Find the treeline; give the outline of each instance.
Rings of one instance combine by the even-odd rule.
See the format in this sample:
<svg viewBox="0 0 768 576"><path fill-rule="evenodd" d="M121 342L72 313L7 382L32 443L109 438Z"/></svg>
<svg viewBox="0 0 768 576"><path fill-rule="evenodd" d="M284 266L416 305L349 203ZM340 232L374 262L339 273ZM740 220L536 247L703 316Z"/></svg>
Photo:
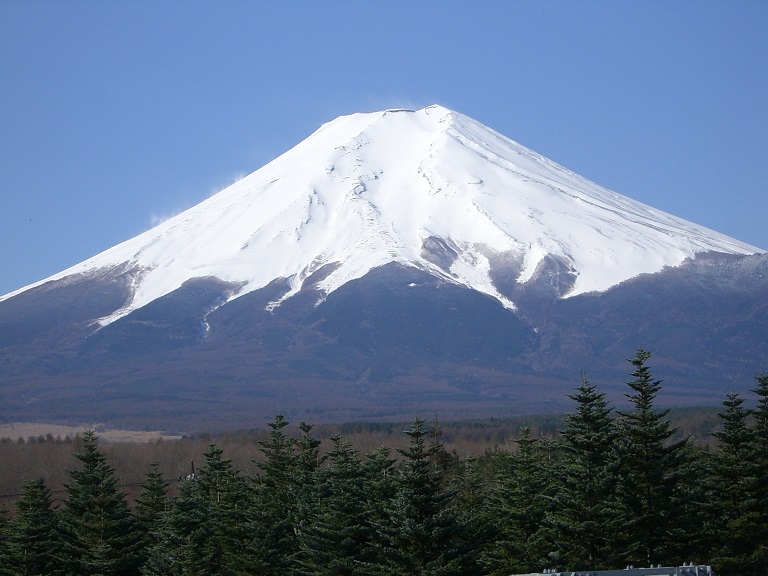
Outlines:
<svg viewBox="0 0 768 576"><path fill-rule="evenodd" d="M155 464L146 472L136 504L130 507L95 433L87 431L79 442L76 469L69 471L61 506L53 507L51 491L42 479L25 482L12 518L0 514L0 574L93 575L433 575L478 574L505 575L557 568L564 570L602 569L693 562L713 565L719 574L768 574L768 373L756 376L757 407L749 411L738 394L728 393L719 416L721 426L713 446L700 445L678 435L665 410L654 407L661 386L646 366L650 355L641 349L633 359L628 391L629 410L615 411L602 392L584 378L571 396L574 406L557 436L541 436L524 429L513 450L498 446L476 455L461 456L445 448L439 423L415 419L406 432L407 444L402 448L381 447L361 453L342 435L334 433L325 452L312 426L302 423L294 437L285 418L277 416L259 446L253 473L244 473L215 442L209 445L199 470L173 486Z"/></svg>

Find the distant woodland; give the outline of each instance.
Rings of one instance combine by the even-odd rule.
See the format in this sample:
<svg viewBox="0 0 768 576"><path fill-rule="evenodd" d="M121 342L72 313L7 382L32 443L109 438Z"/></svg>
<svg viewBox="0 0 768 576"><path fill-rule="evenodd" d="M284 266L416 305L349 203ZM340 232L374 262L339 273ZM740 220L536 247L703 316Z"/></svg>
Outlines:
<svg viewBox="0 0 768 576"><path fill-rule="evenodd" d="M585 376L569 397L574 407L564 418L449 423L416 419L407 424L295 425L278 414L265 430L135 444L103 444L90 429L77 438L38 437L0 440L0 490L6 510L0 513L0 574L59 575L433 575L476 574L505 575L551 569L578 570L695 563L713 565L719 575L768 574L768 372L755 377L756 406L748 409L739 394L727 394L719 411L674 414L655 405L662 384L651 374L649 353L640 349L630 363L626 410L616 410Z"/></svg>

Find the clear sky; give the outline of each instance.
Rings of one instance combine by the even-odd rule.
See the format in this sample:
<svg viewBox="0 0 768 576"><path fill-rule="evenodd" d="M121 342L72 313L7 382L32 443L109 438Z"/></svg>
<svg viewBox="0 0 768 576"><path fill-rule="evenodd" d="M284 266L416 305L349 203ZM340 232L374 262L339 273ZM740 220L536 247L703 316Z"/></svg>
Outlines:
<svg viewBox="0 0 768 576"><path fill-rule="evenodd" d="M397 107L420 108L435 102L468 115L597 183L676 215L768 250L768 3L764 1L428 1L216 1L176 0L72 1L0 0L0 295L46 277L144 231L162 219L186 209L292 147L325 122L343 114Z"/></svg>

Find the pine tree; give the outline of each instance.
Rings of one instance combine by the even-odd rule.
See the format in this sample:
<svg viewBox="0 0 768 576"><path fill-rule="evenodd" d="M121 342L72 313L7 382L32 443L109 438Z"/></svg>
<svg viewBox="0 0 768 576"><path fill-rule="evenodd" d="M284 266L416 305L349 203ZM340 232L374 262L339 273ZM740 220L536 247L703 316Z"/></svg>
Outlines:
<svg viewBox="0 0 768 576"><path fill-rule="evenodd" d="M368 576L376 570L373 565L374 555L371 540L373 530L367 512L367 499L365 473L359 458L349 442L345 441L337 434L331 438L333 447L328 456L329 467L322 470L319 485L320 507L311 523L302 530L299 540L300 550L297 556L297 573L310 576Z"/></svg>
<svg viewBox="0 0 768 576"><path fill-rule="evenodd" d="M16 504L17 515L13 523L13 536L11 541L12 557L11 563L15 574L20 576L45 575L53 576L64 574L63 559L60 554L61 545L57 519L53 510L50 492L42 479L30 481L24 484L20 497Z"/></svg>
<svg viewBox="0 0 768 576"><path fill-rule="evenodd" d="M559 559L548 538L544 523L552 507L554 467L552 460L554 448L551 442L533 437L530 428L525 427L516 441L517 451L508 461L508 468L501 470L489 501L492 511L491 522L494 527L494 536L483 556L483 563L489 574L501 576L517 572L541 571L558 564Z"/></svg>
<svg viewBox="0 0 768 576"><path fill-rule="evenodd" d="M146 476L146 480L142 487L142 493L137 499L134 511L140 543L139 547L142 562L146 560L146 555L154 543L156 534L160 530L164 516L170 507L170 502L167 496L169 483L164 479L158 463L154 462L151 466L151 470Z"/></svg>
<svg viewBox="0 0 768 576"><path fill-rule="evenodd" d="M391 456L391 448L384 446L380 447L367 453L362 463L365 491L365 512L368 523L372 528L371 541L373 552L370 575L386 574L386 563L382 553L386 548L387 541L384 529L388 524L387 504L394 499L397 489L395 482L395 467L396 459Z"/></svg>
<svg viewBox="0 0 768 576"><path fill-rule="evenodd" d="M757 468L751 452L752 432L748 426L749 411L743 407L744 400L738 394L731 392L722 403L726 411L717 414L723 422L722 430L713 434L719 441L712 458L713 465L710 473L714 506L715 532L712 544L712 562L716 565L719 574L739 574L752 571L750 556L755 546L754 533L760 529L756 526Z"/></svg>
<svg viewBox="0 0 768 576"><path fill-rule="evenodd" d="M6 509L0 507L0 576L15 576L15 571L12 563L11 528Z"/></svg>
<svg viewBox="0 0 768 576"><path fill-rule="evenodd" d="M134 522L129 512L125 497L117 488L114 470L107 462L97 443L98 438L92 430L87 430L82 439L82 450L75 455L80 464L80 468L69 472L71 483L65 485L68 494L60 513L60 518L70 572L79 576L99 575L104 576L119 576L136 574L138 570L137 539Z"/></svg>
<svg viewBox="0 0 768 576"><path fill-rule="evenodd" d="M641 565L668 563L673 564L684 561L676 557L677 536L675 530L683 530L682 475L688 440L670 441L676 430L666 418L669 410L656 410L654 404L657 395L661 388L661 382L653 379L649 367L645 365L651 354L641 349L630 361L634 368L628 385L633 392L625 394L635 409L631 412L621 412L622 454L621 492L625 515L622 519L626 550L626 561Z"/></svg>
<svg viewBox="0 0 768 576"><path fill-rule="evenodd" d="M754 411L754 423L752 427L751 448L751 457L756 464L755 472L757 477L755 501L754 520L755 529L752 535L754 549L749 560L756 573L763 573L768 574L768 372L762 372L755 377L757 384L753 391L758 397L757 406Z"/></svg>
<svg viewBox="0 0 768 576"><path fill-rule="evenodd" d="M155 542L147 552L147 558L142 568L142 574L146 576L190 576L218 574L219 564L217 551L210 546L213 536L213 530L208 517L208 508L197 481L193 479L182 481L170 510L165 513L155 537Z"/></svg>
<svg viewBox="0 0 768 576"><path fill-rule="evenodd" d="M616 482L618 462L616 447L618 432L609 407L603 394L582 375L582 383L570 397L577 404L575 413L567 415L565 428L562 432L563 469L555 476L558 480L555 504L548 518L556 533L555 541L561 562L570 570L608 568L617 564L614 536L617 531L616 520L619 516L619 504L616 492Z"/></svg>
<svg viewBox="0 0 768 576"><path fill-rule="evenodd" d="M319 478L319 468L324 458L319 457L319 449L321 442L313 437L311 432L314 427L302 421L299 426L300 435L295 444L293 483L291 491L294 499L294 516L293 521L296 533L300 536L308 526L312 524L320 509Z"/></svg>
<svg viewBox="0 0 768 576"><path fill-rule="evenodd" d="M231 460L223 458L223 450L212 443L205 455L205 464L197 481L203 502L207 509L207 519L211 537L206 546L217 565L216 574L236 575L249 573L255 567L261 567L260 563L252 557L248 546L250 538L248 527L251 494L244 477L233 468Z"/></svg>
<svg viewBox="0 0 768 576"><path fill-rule="evenodd" d="M260 573L262 565L253 560L250 550L250 534L248 530L248 514L250 507L250 496L246 481L228 459L223 458L223 449L211 443L205 454L205 464L195 478L184 481L170 511L162 515L163 519L158 530L154 532L156 543L150 549L144 569L144 574L204 574L230 576ZM163 505L161 501L150 507L156 509ZM156 479L154 484L158 487L163 485Z"/></svg>
<svg viewBox="0 0 768 576"><path fill-rule="evenodd" d="M436 575L470 574L478 572L475 558L477 550L473 543L465 540L465 527L460 521L452 503L456 493L445 489L439 469L429 460L437 454L438 444L427 447L426 438L429 433L424 427L424 421L417 418L410 429L405 432L410 437L410 444L404 449L397 449L403 459L396 472L395 479L396 493L386 507L387 523L381 527L386 539L381 551L386 565L385 574Z"/></svg>
<svg viewBox="0 0 768 576"><path fill-rule="evenodd" d="M277 415L269 425L271 429L269 441L260 443L265 460L257 465L262 473L254 479L253 517L251 521L251 533L253 538L250 547L263 564L262 574L266 575L283 576L290 573L292 568L292 559L299 549L297 536L298 528L296 521L298 516L296 473L297 475L296 448L296 440L285 433L284 429L290 423L281 415Z"/></svg>

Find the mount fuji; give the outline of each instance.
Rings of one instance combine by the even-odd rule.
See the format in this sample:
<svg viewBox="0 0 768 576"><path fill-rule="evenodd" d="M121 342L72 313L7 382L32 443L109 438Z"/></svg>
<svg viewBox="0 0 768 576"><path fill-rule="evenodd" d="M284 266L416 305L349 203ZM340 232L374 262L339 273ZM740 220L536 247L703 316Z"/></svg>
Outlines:
<svg viewBox="0 0 768 576"><path fill-rule="evenodd" d="M144 233L53 276L0 297L0 419L101 420L127 425L196 426L240 425L281 412L305 419L400 418L428 410L449 418L559 409L582 370L617 397L625 379L623 361L639 346L653 350L672 402L711 403L731 389L748 389L768 350L768 256L760 249L663 212L599 186L465 116L436 105L416 111L394 110L345 116L328 123L288 152L212 197Z"/></svg>

